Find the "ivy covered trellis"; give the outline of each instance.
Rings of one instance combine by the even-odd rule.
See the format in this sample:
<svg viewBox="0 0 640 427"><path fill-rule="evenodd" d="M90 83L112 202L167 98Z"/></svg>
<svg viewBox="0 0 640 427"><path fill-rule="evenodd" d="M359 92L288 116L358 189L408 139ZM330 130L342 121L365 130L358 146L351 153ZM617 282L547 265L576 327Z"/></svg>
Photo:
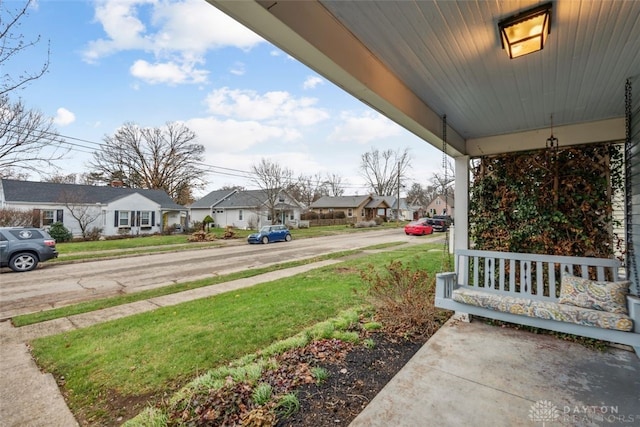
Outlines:
<svg viewBox="0 0 640 427"><path fill-rule="evenodd" d="M469 215L470 237L476 249L528 253L582 256L609 257L613 254L620 237L613 234L615 222L613 213L616 197L621 197L623 189L623 167L624 155L622 143L607 143L504 154L477 158L472 161L472 180Z"/></svg>

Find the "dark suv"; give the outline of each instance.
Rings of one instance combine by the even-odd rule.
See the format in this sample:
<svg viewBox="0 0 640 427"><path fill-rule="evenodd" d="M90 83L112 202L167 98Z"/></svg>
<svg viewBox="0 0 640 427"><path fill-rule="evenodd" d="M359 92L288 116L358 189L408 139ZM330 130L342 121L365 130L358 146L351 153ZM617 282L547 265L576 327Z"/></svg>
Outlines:
<svg viewBox="0 0 640 427"><path fill-rule="evenodd" d="M45 231L37 228L19 227L11 227L7 228L0 228L0 267L9 267L16 272L23 272L35 269L39 262L45 261L57 257L58 253L55 246L57 242Z"/></svg>
<svg viewBox="0 0 640 427"><path fill-rule="evenodd" d="M448 230L449 226L449 225L446 220L442 219L431 218L428 220L428 224L432 226L434 231L437 232L443 232Z"/></svg>

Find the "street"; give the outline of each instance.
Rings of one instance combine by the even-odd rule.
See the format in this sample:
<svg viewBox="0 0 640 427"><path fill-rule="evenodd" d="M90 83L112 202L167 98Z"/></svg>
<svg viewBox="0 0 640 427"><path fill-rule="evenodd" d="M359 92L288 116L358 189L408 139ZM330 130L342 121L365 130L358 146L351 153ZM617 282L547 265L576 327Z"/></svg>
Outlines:
<svg viewBox="0 0 640 427"><path fill-rule="evenodd" d="M293 231L294 240L290 242L274 243L266 245L250 245L243 241L232 241L220 248L202 249L128 257L116 259L57 264L44 262L34 271L23 273L14 273L5 268L0 276L0 321L16 315L44 310L88 300L160 287L290 261L303 259L325 254L392 242L403 242L417 244L441 239L442 235L436 234L429 236L406 236L401 229L386 229L297 240Z"/></svg>

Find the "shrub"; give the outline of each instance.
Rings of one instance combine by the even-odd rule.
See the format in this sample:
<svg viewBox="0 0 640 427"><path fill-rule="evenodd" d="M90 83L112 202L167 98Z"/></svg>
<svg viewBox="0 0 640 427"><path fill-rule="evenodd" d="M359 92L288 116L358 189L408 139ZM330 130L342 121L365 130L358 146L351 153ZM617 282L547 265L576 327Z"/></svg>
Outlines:
<svg viewBox="0 0 640 427"><path fill-rule="evenodd" d="M213 225L214 221L214 219L209 215L208 215L203 219L202 224L203 229L209 230L209 228Z"/></svg>
<svg viewBox="0 0 640 427"><path fill-rule="evenodd" d="M223 234L222 238L225 239L231 239L236 238L237 233L235 232L233 227L231 226L227 226Z"/></svg>
<svg viewBox="0 0 640 427"><path fill-rule="evenodd" d="M28 211L12 208L2 208L0 211L0 226L5 227L19 227L32 226L32 224L36 223L38 219L37 215L35 215L33 211Z"/></svg>
<svg viewBox="0 0 640 427"><path fill-rule="evenodd" d="M49 233L57 242L66 242L71 241L73 236L71 232L60 222L55 222L50 226Z"/></svg>
<svg viewBox="0 0 640 427"><path fill-rule="evenodd" d="M199 242L212 241L216 240L216 236L212 233L208 233L202 230L200 230L192 233L187 239L190 242Z"/></svg>
<svg viewBox="0 0 640 427"><path fill-rule="evenodd" d="M377 221L370 220L372 221L360 221L355 224L355 228L365 228L374 227L378 225L376 222Z"/></svg>
<svg viewBox="0 0 640 427"><path fill-rule="evenodd" d="M85 232L85 234L84 239L90 241L95 241L99 240L103 231L103 229L98 227L94 227L89 230Z"/></svg>
<svg viewBox="0 0 640 427"><path fill-rule="evenodd" d="M392 261L385 270L381 271L372 266L361 273L361 277L367 286L366 297L376 309L376 316L386 329L403 336L417 336L422 335L431 336L449 318L449 312L436 308L434 304L435 294L435 277L429 277L428 271L420 270L414 270L405 266L399 261Z"/></svg>
<svg viewBox="0 0 640 427"><path fill-rule="evenodd" d="M200 221L193 221L190 227L184 230L188 233L190 233L201 230L204 230L204 223Z"/></svg>
<svg viewBox="0 0 640 427"><path fill-rule="evenodd" d="M316 220L318 219L318 215L316 212L310 211L302 214L301 215L301 220Z"/></svg>

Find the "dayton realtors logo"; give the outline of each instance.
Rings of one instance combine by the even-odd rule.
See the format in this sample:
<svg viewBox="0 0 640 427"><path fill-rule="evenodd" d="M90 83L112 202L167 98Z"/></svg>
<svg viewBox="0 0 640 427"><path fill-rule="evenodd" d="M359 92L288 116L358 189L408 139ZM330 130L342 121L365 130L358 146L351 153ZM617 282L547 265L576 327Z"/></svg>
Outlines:
<svg viewBox="0 0 640 427"><path fill-rule="evenodd" d="M558 420L560 416L560 412L557 407L550 402L545 400L540 401L532 405L529 411L529 417L532 421L537 422L542 422L543 427L548 423L553 422Z"/></svg>
<svg viewBox="0 0 640 427"><path fill-rule="evenodd" d="M545 426L552 423L559 422L563 424L580 424L607 423L630 424L640 421L640 414L630 414L628 415L620 414L618 406L608 406L604 405L598 406L579 405L575 406L566 406L558 407L549 401L541 400L532 405L529 411L529 417L534 423L541 423Z"/></svg>

